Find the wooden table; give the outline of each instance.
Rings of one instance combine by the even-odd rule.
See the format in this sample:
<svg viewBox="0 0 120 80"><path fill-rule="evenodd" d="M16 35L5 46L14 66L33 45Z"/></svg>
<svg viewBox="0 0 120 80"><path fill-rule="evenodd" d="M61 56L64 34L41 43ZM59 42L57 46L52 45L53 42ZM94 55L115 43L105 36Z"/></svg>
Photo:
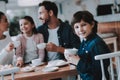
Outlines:
<svg viewBox="0 0 120 80"><path fill-rule="evenodd" d="M36 73L35 71L31 72L26 72L28 73L23 72L25 73L21 72L15 74L15 80L48 80L58 78L64 78L70 76L78 75L78 74L75 68L71 69L70 66L71 65L67 65L65 66L59 67L59 70L58 71L50 72L43 72L42 69L46 66L44 65L40 66L35 68L37 69ZM5 76L5 80L10 80L11 78L11 76Z"/></svg>

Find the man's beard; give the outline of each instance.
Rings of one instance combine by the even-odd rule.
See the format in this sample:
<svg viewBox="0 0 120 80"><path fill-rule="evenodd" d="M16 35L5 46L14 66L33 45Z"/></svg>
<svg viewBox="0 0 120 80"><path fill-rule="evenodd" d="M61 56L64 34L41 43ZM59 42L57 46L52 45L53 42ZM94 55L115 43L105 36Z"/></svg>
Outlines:
<svg viewBox="0 0 120 80"><path fill-rule="evenodd" d="M50 21L50 16L46 19L44 24L47 24L48 25Z"/></svg>

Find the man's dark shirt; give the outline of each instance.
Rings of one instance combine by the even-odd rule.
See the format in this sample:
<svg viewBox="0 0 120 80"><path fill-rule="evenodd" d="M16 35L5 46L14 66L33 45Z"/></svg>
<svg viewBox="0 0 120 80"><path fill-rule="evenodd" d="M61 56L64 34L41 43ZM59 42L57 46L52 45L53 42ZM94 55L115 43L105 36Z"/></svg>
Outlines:
<svg viewBox="0 0 120 80"><path fill-rule="evenodd" d="M78 49L80 44L80 40L78 36L74 34L72 29L71 26L65 23L60 20L60 23L59 28L57 32L58 39L59 43L59 46L67 48L77 48ZM49 34L48 29L48 25L44 24L44 25L39 26L37 29L38 32L43 34L44 40L46 44L48 42ZM59 53L60 59L64 59L64 55L60 53L60 55ZM46 56L47 58L47 50L46 52ZM48 58L44 59L46 60Z"/></svg>

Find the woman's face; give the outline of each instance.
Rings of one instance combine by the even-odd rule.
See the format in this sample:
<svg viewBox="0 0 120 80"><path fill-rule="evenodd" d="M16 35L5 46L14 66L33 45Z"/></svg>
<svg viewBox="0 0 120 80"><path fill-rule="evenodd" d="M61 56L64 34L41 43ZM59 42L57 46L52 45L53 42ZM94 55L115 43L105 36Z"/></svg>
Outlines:
<svg viewBox="0 0 120 80"><path fill-rule="evenodd" d="M91 34L93 26L94 26L94 24L90 24L82 20L81 21L74 24L74 28L75 32L77 35L78 36L81 38L87 38L87 36Z"/></svg>
<svg viewBox="0 0 120 80"><path fill-rule="evenodd" d="M8 21L5 15L2 15L0 21L0 31L3 31L1 32L7 31L9 23L8 25Z"/></svg>
<svg viewBox="0 0 120 80"><path fill-rule="evenodd" d="M27 34L32 33L32 29L34 28L34 25L30 23L31 22L25 19L21 19L19 22L21 32L24 32L22 33Z"/></svg>

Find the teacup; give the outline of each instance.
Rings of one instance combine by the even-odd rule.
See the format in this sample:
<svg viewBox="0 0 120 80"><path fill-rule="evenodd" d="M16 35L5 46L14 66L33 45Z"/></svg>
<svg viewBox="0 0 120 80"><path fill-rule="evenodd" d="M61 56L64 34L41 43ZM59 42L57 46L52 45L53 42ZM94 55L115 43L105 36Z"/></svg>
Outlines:
<svg viewBox="0 0 120 80"><path fill-rule="evenodd" d="M14 44L14 47L18 47L20 45L20 41L15 41L11 42Z"/></svg>
<svg viewBox="0 0 120 80"><path fill-rule="evenodd" d="M38 49L44 49L46 47L46 43L41 43L37 45Z"/></svg>
<svg viewBox="0 0 120 80"><path fill-rule="evenodd" d="M32 66L37 66L41 64L42 60L40 58L32 60Z"/></svg>
<svg viewBox="0 0 120 80"><path fill-rule="evenodd" d="M72 49L65 49L64 54L65 58L68 59L69 55L76 55L76 54L78 51L78 49L74 48Z"/></svg>

